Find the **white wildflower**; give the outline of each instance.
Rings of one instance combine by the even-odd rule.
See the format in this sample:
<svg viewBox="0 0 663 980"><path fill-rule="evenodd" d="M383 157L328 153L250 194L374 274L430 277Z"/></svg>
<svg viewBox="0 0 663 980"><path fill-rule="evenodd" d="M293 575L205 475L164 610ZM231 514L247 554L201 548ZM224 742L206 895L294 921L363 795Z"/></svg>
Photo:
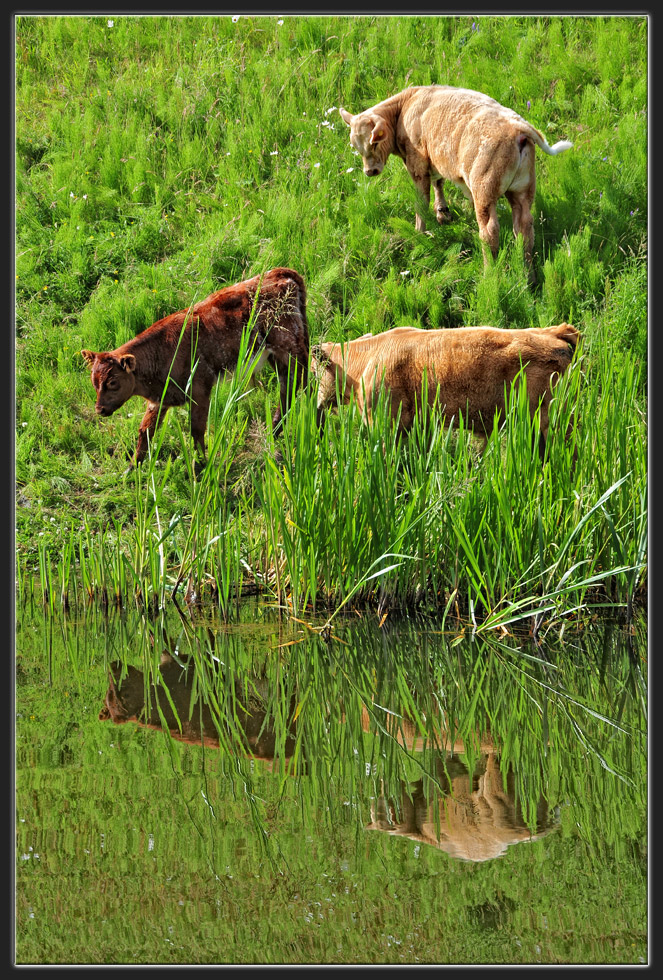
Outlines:
<svg viewBox="0 0 663 980"><path fill-rule="evenodd" d="M353 172L354 168L353 167L349 167L348 169L347 167L346 173L350 173Z"/></svg>
<svg viewBox="0 0 663 980"><path fill-rule="evenodd" d="M240 15L236 15L232 16L232 21L233 23L237 23L239 21L240 17Z"/></svg>
<svg viewBox="0 0 663 980"><path fill-rule="evenodd" d="M112 20L108 20L107 24L109 28L113 28L114 26L114 21Z"/></svg>

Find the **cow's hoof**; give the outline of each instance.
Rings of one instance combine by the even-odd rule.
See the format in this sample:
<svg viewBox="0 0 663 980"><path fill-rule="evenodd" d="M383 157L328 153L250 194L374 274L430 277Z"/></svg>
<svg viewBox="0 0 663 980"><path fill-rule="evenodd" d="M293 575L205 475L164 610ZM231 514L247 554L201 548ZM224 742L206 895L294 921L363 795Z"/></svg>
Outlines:
<svg viewBox="0 0 663 980"><path fill-rule="evenodd" d="M436 208L436 218L438 223L441 224L451 221L451 213L448 207L443 208Z"/></svg>

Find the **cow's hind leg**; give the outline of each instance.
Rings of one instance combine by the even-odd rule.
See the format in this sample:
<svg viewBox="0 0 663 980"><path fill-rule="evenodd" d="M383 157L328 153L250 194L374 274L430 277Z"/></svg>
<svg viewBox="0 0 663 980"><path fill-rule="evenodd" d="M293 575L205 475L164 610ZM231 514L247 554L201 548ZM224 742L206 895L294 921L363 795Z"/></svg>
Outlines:
<svg viewBox="0 0 663 980"><path fill-rule="evenodd" d="M440 225L451 220L451 214L445 198L443 189L444 181L443 177L435 180L433 185L434 191L435 208L436 220Z"/></svg>
<svg viewBox="0 0 663 980"><path fill-rule="evenodd" d="M294 354L288 356L285 361L273 359L279 383L280 402L272 418L272 426L274 435L278 435L283 425L283 419L290 407L295 391L306 384L308 375L308 368L307 363L308 355L298 357ZM318 419L320 422L320 412L318 412Z"/></svg>
<svg viewBox="0 0 663 980"><path fill-rule="evenodd" d="M548 403L545 397L540 404L539 427L538 435L535 431L533 435L535 446L538 440L538 448L540 460L542 465L546 462L546 458L547 438L548 434L549 424ZM534 408L531 404L531 411Z"/></svg>
<svg viewBox="0 0 663 980"><path fill-rule="evenodd" d="M198 400L192 402L190 409L190 429L194 445L202 461L206 460L205 434L207 425L209 410L209 394L206 395L200 394Z"/></svg>
<svg viewBox="0 0 663 980"><path fill-rule="evenodd" d="M526 191L507 191L505 195L512 209L513 231L515 236L521 234L523 238L523 249L524 257L531 271L534 240L533 218L531 211L531 207L534 196L529 187ZM533 279L532 270L530 274Z"/></svg>
<svg viewBox="0 0 663 980"><path fill-rule="evenodd" d="M499 224L495 199L482 199L475 196L474 200L477 220L479 227L479 235L483 245L484 259L484 266L489 264L488 248L493 258L497 258L499 243Z"/></svg>

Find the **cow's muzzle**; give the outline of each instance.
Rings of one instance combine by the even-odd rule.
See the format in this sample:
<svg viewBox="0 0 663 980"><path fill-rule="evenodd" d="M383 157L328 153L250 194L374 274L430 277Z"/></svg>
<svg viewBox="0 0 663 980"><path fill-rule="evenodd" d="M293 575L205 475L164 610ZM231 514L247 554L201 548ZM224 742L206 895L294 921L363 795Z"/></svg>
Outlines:
<svg viewBox="0 0 663 980"><path fill-rule="evenodd" d="M380 172L381 171L377 168L374 168L370 169L365 169L364 171L365 175L369 176L369 177L373 176L377 176Z"/></svg>

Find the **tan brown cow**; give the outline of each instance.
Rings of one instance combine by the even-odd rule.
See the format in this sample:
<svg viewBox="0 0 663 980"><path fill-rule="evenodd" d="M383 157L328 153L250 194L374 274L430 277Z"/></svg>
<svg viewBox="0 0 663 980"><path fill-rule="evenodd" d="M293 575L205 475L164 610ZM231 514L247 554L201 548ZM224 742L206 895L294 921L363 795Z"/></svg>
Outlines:
<svg viewBox="0 0 663 980"><path fill-rule="evenodd" d="M391 835L405 837L437 848L460 860L481 862L503 856L510 845L535 840L548 834L555 826L553 816L543 796L538 800L536 826L531 831L525 819L521 801L517 799L515 775L510 766L504 779L501 770L499 754L492 750L484 751L483 746L471 775L464 762L456 756L438 757L436 771L441 791L429 780L420 779L411 784L401 783L397 809L393 802L383 795L378 796L371 807L371 822L365 826L365 830L381 830Z"/></svg>
<svg viewBox="0 0 663 980"><path fill-rule="evenodd" d="M424 378L427 386L428 407L434 407L450 422L462 415L465 423L485 445L498 416L505 412L505 392L518 377L526 376L528 400L532 416L540 402L541 454L548 431L548 409L554 385L568 367L580 336L573 326L563 323L556 326L531 329L503 329L484 326L428 330L412 327L397 327L377 335L368 334L344 343L322 343L312 349L311 365L319 380L317 405L319 425L323 422L325 409L337 407L338 396L344 405L353 397L368 423L383 386L388 393L393 418L400 412L399 430L408 431L423 400Z"/></svg>
<svg viewBox="0 0 663 980"><path fill-rule="evenodd" d="M102 416L110 416L132 396L137 395L146 399L147 408L140 426L134 461L139 464L147 455L148 443L169 407L191 404L191 433L200 455L205 456L205 435L212 389L219 375L236 367L244 330L248 323L255 303L257 307L249 342L254 362L254 376L267 362L276 369L280 387L280 404L273 418L274 430L279 431L293 385L303 386L307 379L309 346L305 284L298 272L288 268L275 268L264 274L221 289L191 307L166 316L115 350L104 352L80 351L91 370L91 379L97 393L96 412Z"/></svg>
<svg viewBox="0 0 663 980"><path fill-rule="evenodd" d="M168 729L175 739L191 744L220 747L219 724L224 724L201 696L192 701L192 693L194 689L194 671L192 665L185 669L166 652L161 657L159 683L149 683L149 705L146 700L146 682L144 673L131 665L123 668L120 661L112 663L109 672L109 687L99 714L99 720L111 720L117 724L132 722L144 727L155 729ZM234 700L236 709L233 713L236 734L240 736L243 750L253 758L271 762L277 754L277 737L273 725L269 723L266 707L267 698L260 679L256 678L245 690L236 685ZM292 721L283 741L283 756L287 759L292 756L295 746L296 722ZM296 705L291 704L291 718Z"/></svg>
<svg viewBox="0 0 663 980"><path fill-rule="evenodd" d="M467 755L465 742L441 729L433 741L434 775L438 781L420 779L410 784L401 780L395 799L382 793L371 802L371 819L364 829L381 831L440 849L459 860L481 862L503 856L510 845L540 839L556 827L554 812L541 794L537 802L535 826L530 830L516 790L516 776L512 766L502 767L500 753L490 734L476 732L473 738L472 754L475 760L472 772L460 756ZM400 709L380 717L381 725L411 754L431 749L431 736L423 737L419 728ZM367 732L375 729L365 706L362 712L362 729Z"/></svg>
<svg viewBox="0 0 663 980"><path fill-rule="evenodd" d="M535 147L539 146L547 154L556 155L571 147L572 143L564 140L549 146L543 135L514 111L505 107L487 95L468 89L444 85L411 87L355 115L340 107L340 115L350 127L350 143L362 157L364 173L369 177L380 174L390 154L401 156L421 196L423 207L416 215L416 229L425 230L423 213L428 209L431 179L434 187L436 218L441 224L451 217L443 191L444 180L450 180L474 205L481 240L496 257L499 243L497 200L505 195L512 209L514 235L523 234L525 258L531 263L534 236L531 209L535 193Z"/></svg>

